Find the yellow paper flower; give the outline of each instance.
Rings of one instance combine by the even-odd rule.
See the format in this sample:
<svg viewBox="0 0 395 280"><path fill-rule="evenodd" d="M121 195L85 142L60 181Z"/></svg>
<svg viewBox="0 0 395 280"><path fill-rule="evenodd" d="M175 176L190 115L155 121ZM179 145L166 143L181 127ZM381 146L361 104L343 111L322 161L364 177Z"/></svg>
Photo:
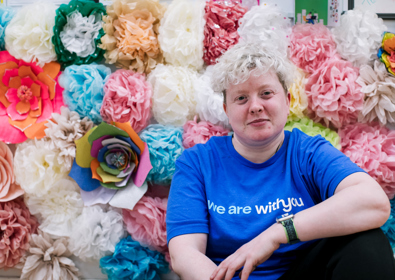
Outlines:
<svg viewBox="0 0 395 280"><path fill-rule="evenodd" d="M308 106L308 102L307 97L305 91L305 76L304 72L299 69L298 70L295 76L294 83L289 87L289 91L291 95L290 110L290 114L288 117L288 121L295 121L300 119L304 117L305 116L303 112L307 107Z"/></svg>

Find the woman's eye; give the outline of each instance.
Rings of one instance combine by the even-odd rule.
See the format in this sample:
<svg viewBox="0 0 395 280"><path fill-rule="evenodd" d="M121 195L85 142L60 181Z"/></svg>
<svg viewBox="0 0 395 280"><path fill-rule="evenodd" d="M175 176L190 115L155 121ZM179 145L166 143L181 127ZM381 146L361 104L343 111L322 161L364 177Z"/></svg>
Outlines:
<svg viewBox="0 0 395 280"><path fill-rule="evenodd" d="M269 96L273 93L270 91L265 91L261 93L263 96Z"/></svg>
<svg viewBox="0 0 395 280"><path fill-rule="evenodd" d="M236 100L239 101L244 101L245 99L245 97L243 96L239 96L241 97L237 97Z"/></svg>

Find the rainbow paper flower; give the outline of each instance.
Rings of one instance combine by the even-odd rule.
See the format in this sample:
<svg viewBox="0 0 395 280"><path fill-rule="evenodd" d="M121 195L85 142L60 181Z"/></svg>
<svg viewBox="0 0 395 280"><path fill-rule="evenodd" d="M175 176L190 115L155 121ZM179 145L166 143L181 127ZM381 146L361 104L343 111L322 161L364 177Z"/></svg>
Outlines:
<svg viewBox="0 0 395 280"><path fill-rule="evenodd" d="M382 47L379 49L378 56L383 63L384 63L387 68L388 72L395 76L395 33L385 32L383 36L382 43Z"/></svg>

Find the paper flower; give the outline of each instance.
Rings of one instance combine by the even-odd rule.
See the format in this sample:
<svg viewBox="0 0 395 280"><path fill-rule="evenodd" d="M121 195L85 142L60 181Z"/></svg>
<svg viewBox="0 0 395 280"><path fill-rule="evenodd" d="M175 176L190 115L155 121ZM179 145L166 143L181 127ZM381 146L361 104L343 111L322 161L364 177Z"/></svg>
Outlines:
<svg viewBox="0 0 395 280"><path fill-rule="evenodd" d="M391 212L390 216L387 221L381 228L387 237L389 241L395 256L395 199L393 199L389 202L391 202Z"/></svg>
<svg viewBox="0 0 395 280"><path fill-rule="evenodd" d="M384 63L387 68L388 72L395 76L395 33L385 32L383 36L382 42L381 46L383 46L379 49L378 56L383 63Z"/></svg>
<svg viewBox="0 0 395 280"><path fill-rule="evenodd" d="M105 93L101 110L101 115L104 121L109 122L130 122L133 129L138 133L149 124L151 113L152 100L151 102L152 92L151 85L147 82L145 76L142 74L127 70L122 70L122 69L112 73L104 87L104 91Z"/></svg>
<svg viewBox="0 0 395 280"><path fill-rule="evenodd" d="M29 63L22 60L18 60L13 57L5 50L0 53L0 62L1 66L0 77L0 125L2 128L0 131L0 140L9 143L19 143L24 141L28 138L40 138L45 135L38 132L49 118L53 112L60 112L60 108L63 104L62 89L57 82L60 69L60 65L55 62L50 63L41 68L34 63Z"/></svg>
<svg viewBox="0 0 395 280"><path fill-rule="evenodd" d="M157 124L152 124L142 131L140 135L141 139L146 142L149 148L150 161L153 167L147 176L147 180L155 184L166 185L170 184L173 175L175 171L175 161L182 153L184 149L182 145L182 128L180 128L169 126L165 126Z"/></svg>
<svg viewBox="0 0 395 280"><path fill-rule="evenodd" d="M305 85L306 81L305 75L302 71L298 69L295 73L295 77L294 81L288 89L291 96L290 105L290 113L288 117L288 121L295 121L304 117L304 111L308 108L308 103L307 96L305 90Z"/></svg>
<svg viewBox="0 0 395 280"><path fill-rule="evenodd" d="M49 149L48 142L41 140L29 140L17 146L14 159L14 166L16 181L27 194L33 194L37 196L42 196L46 194L56 182L67 175L67 169L59 161L59 152Z"/></svg>
<svg viewBox="0 0 395 280"><path fill-rule="evenodd" d="M55 22L56 7L53 3L47 2L39 2L34 4L24 5L19 9L5 30L5 40L6 48L15 58L24 60L26 62L34 61L42 68L45 64L56 60L56 54L51 39L53 35L53 30Z"/></svg>
<svg viewBox="0 0 395 280"><path fill-rule="evenodd" d="M348 126L343 129L339 130L339 135L341 139L342 152L350 158L350 159L367 172L380 184L390 199L394 198L395 192L395 152L394 148L395 142L395 131L391 131L386 128L374 123L369 124L358 123Z"/></svg>
<svg viewBox="0 0 395 280"><path fill-rule="evenodd" d="M167 244L166 224L167 198L162 199L158 197L155 198L143 196L135 206L133 211L127 210L123 210L123 217L126 228L133 240L138 241L141 245L168 255L168 260L170 260Z"/></svg>
<svg viewBox="0 0 395 280"><path fill-rule="evenodd" d="M204 28L204 51L203 58L207 65L211 65L216 63L218 58L229 48L237 43L239 39L239 35L236 30L239 28L239 19L241 19L248 10L240 4L238 0L230 0L228 1L207 1L206 3L204 20L206 20L206 24Z"/></svg>
<svg viewBox="0 0 395 280"><path fill-rule="evenodd" d="M89 120L89 118L85 117L81 119L78 113L74 111L70 111L67 107L61 107L61 114L53 113L52 115L52 119L46 123L45 135L49 138L48 144L50 149L54 150L59 153L58 162L65 165L63 166L68 170L70 170L75 157L75 153L76 147L74 141L82 137L86 132L92 128L93 122Z"/></svg>
<svg viewBox="0 0 395 280"><path fill-rule="evenodd" d="M0 268L11 268L18 264L21 258L29 247L29 242L32 234L36 232L38 225L37 219L31 214L21 198L18 198L12 201L4 202L0 202L0 225L1 229L0 248Z"/></svg>
<svg viewBox="0 0 395 280"><path fill-rule="evenodd" d="M92 65L81 65L79 66L75 65L67 67L63 73L59 78L59 82L64 88L64 96L65 102L71 111L75 111L80 114L80 116L89 118L96 124L100 123L102 119L100 115L100 109L102 105L104 94L103 88L111 73L111 69L103 65L90 64Z"/></svg>
<svg viewBox="0 0 395 280"><path fill-rule="evenodd" d="M374 64L374 69L368 65L361 66L360 71L360 75L356 81L361 87L361 92L365 94L365 99L359 120L365 122L370 122L374 120L379 120L384 126L387 122L394 123L395 121L395 77L388 74L385 65L376 60Z"/></svg>
<svg viewBox="0 0 395 280"><path fill-rule="evenodd" d="M182 126L196 114L195 110L196 102L194 91L194 83L198 77L197 72L188 68L179 66L164 65L160 64L156 68L148 77L148 82L152 83L153 91L153 114L158 123L178 126Z"/></svg>
<svg viewBox="0 0 395 280"><path fill-rule="evenodd" d="M113 4L107 6L107 12L108 16L103 16L105 35L101 39L102 44L99 46L106 51L105 55L106 63L115 64L120 67L141 72L149 73L157 64L163 62L163 56L159 47L159 43L157 38L158 34L159 21L162 18L166 8L159 3L159 0L114 0Z"/></svg>
<svg viewBox="0 0 395 280"><path fill-rule="evenodd" d="M341 56L343 58L353 63L354 67L360 67L361 65L368 64L372 65L382 40L381 35L387 28L383 23L382 19L378 18L377 14L372 11L368 10L363 11L359 10L350 10L340 17L340 24L332 29L335 41L337 45L337 51Z"/></svg>
<svg viewBox="0 0 395 280"><path fill-rule="evenodd" d="M23 194L24 192L19 185L15 183L15 179L13 163L13 155L9 147L5 143L0 141L0 198L0 202L10 201Z"/></svg>
<svg viewBox="0 0 395 280"><path fill-rule="evenodd" d="M105 209L97 205L96 206L86 207L83 210L81 215L73 221L73 229L70 238L68 247L73 254L85 261L92 259L97 259L97 260L106 255L112 254L115 250L115 246L125 235L122 215L114 209Z"/></svg>
<svg viewBox="0 0 395 280"><path fill-rule="evenodd" d="M196 115L193 121L189 121L183 126L184 131L183 136L183 145L185 149L190 148L199 143L203 144L207 142L212 136L226 136L231 131L219 125L213 125L212 123L205 121L200 121L198 124Z"/></svg>
<svg viewBox="0 0 395 280"><path fill-rule="evenodd" d="M292 32L290 36L290 59L296 66L311 74L315 71L325 62L336 54L336 45L329 29L321 23L316 24L297 24L292 28Z"/></svg>
<svg viewBox="0 0 395 280"><path fill-rule="evenodd" d="M358 77L358 69L353 67L351 63L334 57L325 62L314 74L309 77L306 86L306 93L308 97L308 108L310 117L316 122L322 122L329 126L330 124L337 128L340 128L348 124L356 122L360 109L362 111L364 94L361 93L359 85L355 83Z"/></svg>
<svg viewBox="0 0 395 280"><path fill-rule="evenodd" d="M109 279L128 280L137 280L141 279L148 280L160 280L159 274L169 272L168 265L161 253L153 251L145 247L143 247L136 241L132 240L130 236L121 240L117 245L115 249L115 253L111 256L103 257L100 261L101 272L107 275Z"/></svg>
<svg viewBox="0 0 395 280"><path fill-rule="evenodd" d="M203 65L203 32L205 24L204 15L204 10L206 2L201 0L198 1L176 0L171 2L161 21L158 38L166 62L176 66L180 66L191 67L197 70L201 69Z"/></svg>
<svg viewBox="0 0 395 280"><path fill-rule="evenodd" d="M0 8L0 51L4 51L5 49L5 30L11 20L14 16L15 15L15 11L13 9L6 7L4 7L3 4Z"/></svg>
<svg viewBox="0 0 395 280"><path fill-rule="evenodd" d="M91 192L101 187L107 188L114 195L116 191L124 188L133 190L142 186L151 167L149 160L149 153L144 142L140 138L132 128L129 123L116 123L108 124L103 122L98 126L93 128L83 137L75 141L77 149L76 154L76 159L69 175L75 180L83 191L87 192ZM129 199L127 208L133 209L134 204ZM132 194L124 193L125 199L128 200L127 196Z"/></svg>
<svg viewBox="0 0 395 280"><path fill-rule="evenodd" d="M284 57L287 56L289 41L288 37L291 32L290 24L288 19L279 9L279 8L273 5L265 5L253 6L239 21L240 26L237 33L240 35L240 40L258 43L264 48L276 48Z"/></svg>
<svg viewBox="0 0 395 280"><path fill-rule="evenodd" d="M328 141L336 148L340 150L341 148L339 135L334 131L329 129L318 123L315 123L310 119L306 117L303 117L295 121L290 121L285 125L284 130L291 131L295 128L296 128L300 130L306 134L313 137L317 135L321 135L323 137Z"/></svg>
<svg viewBox="0 0 395 280"><path fill-rule="evenodd" d="M39 234L35 234L32 236L31 247L29 251L30 253L27 258L22 271L21 279L63 279L78 280L78 269L70 258L71 254L67 248L68 242L66 238L60 238L55 241L47 234L43 232L39 232Z"/></svg>
<svg viewBox="0 0 395 280"><path fill-rule="evenodd" d="M213 124L217 125L221 125L225 127L229 127L229 123L228 118L223 108L224 98L222 92L215 92L212 87L211 82L211 77L213 73L213 66L208 66L203 74L193 83L195 91L195 96L197 104L196 107L196 113L198 113L201 120L207 121Z"/></svg>
<svg viewBox="0 0 395 280"><path fill-rule="evenodd" d="M70 178L66 177L59 180L54 183L45 195L41 196L36 196L33 192L25 196L25 201L31 213L35 215L39 218L40 226L38 228L54 237L70 236L72 229L72 222L82 213L83 202L80 195L78 185Z"/></svg>
<svg viewBox="0 0 395 280"><path fill-rule="evenodd" d="M58 61L64 66L85 64L89 64L93 62L98 62L102 60L105 51L97 46L100 42L104 32L102 28L102 15L106 15L106 10L102 3L96 3L92 1L78 0L72 0L67 4L62 4L56 11L54 34L52 41L54 45Z"/></svg>

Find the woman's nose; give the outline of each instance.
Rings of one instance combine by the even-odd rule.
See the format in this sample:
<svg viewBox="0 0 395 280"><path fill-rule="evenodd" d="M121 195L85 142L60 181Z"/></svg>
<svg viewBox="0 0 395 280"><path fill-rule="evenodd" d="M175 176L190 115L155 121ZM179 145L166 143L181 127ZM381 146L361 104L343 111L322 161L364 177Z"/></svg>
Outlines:
<svg viewBox="0 0 395 280"><path fill-rule="evenodd" d="M251 102L250 109L250 113L253 114L259 113L263 111L263 105L256 99L252 99Z"/></svg>

